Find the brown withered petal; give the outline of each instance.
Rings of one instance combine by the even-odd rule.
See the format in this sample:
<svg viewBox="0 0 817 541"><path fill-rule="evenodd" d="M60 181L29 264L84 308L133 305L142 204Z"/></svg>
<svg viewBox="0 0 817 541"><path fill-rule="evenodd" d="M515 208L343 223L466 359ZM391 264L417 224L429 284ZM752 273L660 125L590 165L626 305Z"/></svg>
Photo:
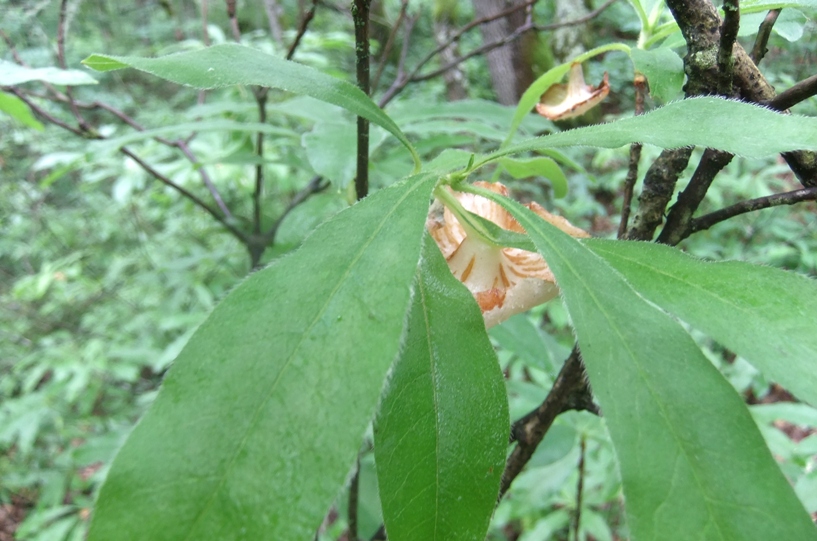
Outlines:
<svg viewBox="0 0 817 541"><path fill-rule="evenodd" d="M482 311L488 328L518 313L556 297L559 291L552 273L540 254L515 248L496 247L468 234L450 210L435 202L429 214L427 228L444 255L452 272L472 292ZM455 192L455 197L465 209L491 221L503 228L524 233L523 228L504 208L485 198L468 193ZM588 237L587 233L571 224L564 218L553 215L536 203L530 203L528 207L548 222L575 237ZM501 183L475 182L476 185L506 196L509 191Z"/></svg>
<svg viewBox="0 0 817 541"><path fill-rule="evenodd" d="M608 75L605 71L601 84L597 87L585 84L581 63L573 63L570 68L568 84L554 84L544 93L536 107L536 111L541 115L551 120L564 120L582 115L602 101L610 92Z"/></svg>

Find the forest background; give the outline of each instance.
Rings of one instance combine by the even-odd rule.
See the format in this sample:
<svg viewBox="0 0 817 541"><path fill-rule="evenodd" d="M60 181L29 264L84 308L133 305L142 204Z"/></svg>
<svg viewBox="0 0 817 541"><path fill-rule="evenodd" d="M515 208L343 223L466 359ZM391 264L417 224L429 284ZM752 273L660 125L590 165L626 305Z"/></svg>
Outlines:
<svg viewBox="0 0 817 541"><path fill-rule="evenodd" d="M0 163L0 540L84 540L95 497L117 450L153 400L166 370L213 307L251 271L293 251L317 225L353 203L362 192L355 166L355 119L331 104L247 85L205 91L177 85L135 70L94 73L80 63L94 53L153 57L236 41L350 81L356 81L355 29L348 4L319 1L199 2L188 0L113 2L103 0L19 2L2 0L2 100ZM538 77L596 47L618 44L646 50L658 44L675 55L660 58L649 89L634 74L631 57L612 47L584 62L585 79L594 86L607 74L612 92L600 106L579 119L553 123L531 113L518 124L520 136L533 136L633 115L682 98L684 42L663 3L554 1L511 2L393 1L371 3L371 95L406 132L424 158L454 148L480 153L505 142L519 98ZM616 459L603 419L585 410L560 414L494 514L487 535L494 540L591 539L602 541L628 538ZM568 148L550 156L544 175L508 167L490 173L508 184L517 199L541 203L597 237L615 238L629 211L628 197L641 193L641 178L661 151L648 145L608 149ZM749 405L771 450L809 514L817 514L817 409L799 402L741 357L694 330L698 344ZM812 193L795 204L743 213L674 242L690 254L714 260L738 259L817 277L817 207ZM490 330L507 383L512 421L540 405L574 344L568 313L558 298ZM763 75L780 91L814 75L817 57L814 45L816 4L798 1L773 10L759 9L742 17L738 41L762 59ZM800 189L800 182L782 158L728 162L700 202L700 214ZM353 482L330 508L317 537L327 539L379 538L382 520L372 448L364 446ZM375 192L410 172L410 161L384 129L372 128L368 191ZM50 73L13 83L14 65L78 69L94 80L58 81ZM817 117L817 100L805 96L790 111ZM690 164L673 193L683 190L695 168Z"/></svg>

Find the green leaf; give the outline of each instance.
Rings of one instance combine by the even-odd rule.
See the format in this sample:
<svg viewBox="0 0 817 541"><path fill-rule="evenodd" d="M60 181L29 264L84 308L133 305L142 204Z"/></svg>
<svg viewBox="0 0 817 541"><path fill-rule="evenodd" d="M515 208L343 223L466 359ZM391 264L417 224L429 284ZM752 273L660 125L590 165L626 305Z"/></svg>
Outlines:
<svg viewBox="0 0 817 541"><path fill-rule="evenodd" d="M602 409L618 456L624 491L629 528L634 540L719 540L763 541L774 539L817 540L817 531L769 452L742 399L701 352L691 338L676 321L638 295L605 261L574 239L545 222L523 206L486 190L472 189L504 205L524 227L556 276L572 319L592 387Z"/></svg>
<svg viewBox="0 0 817 541"><path fill-rule="evenodd" d="M409 289L417 267L429 198L437 177L421 174L380 191L325 222L304 243L302 248L252 275L229 294L191 338L171 368L155 402L117 456L99 496L89 537L90 541L129 540L176 541L182 539L202 541L311 539L346 477L374 411L387 369L397 355L409 304Z"/></svg>
<svg viewBox="0 0 817 541"><path fill-rule="evenodd" d="M570 61L554 67L538 78L522 95L511 122L509 133L502 146L508 145L524 119L532 110L539 101L543 93L551 86L559 82L569 70L572 63L583 62L600 54L615 50L630 53L630 47L620 43L612 43L592 49Z"/></svg>
<svg viewBox="0 0 817 541"><path fill-rule="evenodd" d="M652 243L589 240L584 243L625 276L630 284L644 297L704 332L754 365L768 377L784 386L799 398L817 406L817 334L813 328L817 317L817 281L789 272L740 262L704 262L669 247Z"/></svg>
<svg viewBox="0 0 817 541"><path fill-rule="evenodd" d="M554 197L559 198L566 196L568 190L567 179L559 166L553 159L545 157L539 157L528 159L522 159L504 158L498 162L511 176L517 179L535 176L543 176L549 180L553 189Z"/></svg>
<svg viewBox="0 0 817 541"><path fill-rule="evenodd" d="M811 23L811 19L804 13L796 9L786 9L781 12L773 28L774 32L790 42L794 42L798 41L803 37L806 27ZM812 10L817 7L817 3L812 3Z"/></svg>
<svg viewBox="0 0 817 541"><path fill-rule="evenodd" d="M666 46L648 51L635 48L631 50L631 57L637 71L641 72L646 76L649 83L650 94L655 98L665 103L676 97L681 90L684 80L684 69L682 59L671 49Z"/></svg>
<svg viewBox="0 0 817 541"><path fill-rule="evenodd" d="M394 121L355 85L300 64L269 55L255 49L233 44L223 44L196 51L179 53L157 58L126 57L93 54L84 60L83 64L99 71L106 71L132 67L176 83L203 89L207 89L236 85L257 85L285 90L296 94L309 96L341 107L384 128L395 136L411 153L415 163L415 167L419 168L419 159L412 145Z"/></svg>
<svg viewBox="0 0 817 541"><path fill-rule="evenodd" d="M6 113L10 116L24 125L40 131L44 129L43 125L35 118L27 104L14 95L4 92L0 92L0 110Z"/></svg>
<svg viewBox="0 0 817 541"><path fill-rule="evenodd" d="M54 67L38 68L32 68L20 65L4 60L0 60L0 86L11 86L32 81L40 81L53 84L70 86L79 85L97 84L97 81L88 74L79 70L65 70Z"/></svg>
<svg viewBox="0 0 817 541"><path fill-rule="evenodd" d="M384 521L390 541L430 541L483 540L495 505L504 464L509 431L509 416L503 376L486 333L482 316L471 294L451 273L434 241L426 235L422 261L416 279L403 354L395 365L375 425L375 452Z"/></svg>
<svg viewBox="0 0 817 541"><path fill-rule="evenodd" d="M698 146L718 149L749 158L760 158L794 150L817 150L817 118L782 114L755 105L713 97L701 97L675 102L646 114L609 123L591 126L540 137L507 147L477 160L477 167L508 155L548 148L572 146L584 146L616 148L635 142L650 144L663 148L677 148L687 146ZM757 137L757 133L763 133L764 137Z"/></svg>

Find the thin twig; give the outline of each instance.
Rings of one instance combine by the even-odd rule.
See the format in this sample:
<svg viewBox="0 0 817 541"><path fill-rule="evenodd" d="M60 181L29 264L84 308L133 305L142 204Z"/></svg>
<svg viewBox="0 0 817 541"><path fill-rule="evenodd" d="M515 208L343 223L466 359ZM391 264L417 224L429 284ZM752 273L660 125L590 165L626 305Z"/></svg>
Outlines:
<svg viewBox="0 0 817 541"><path fill-rule="evenodd" d="M264 134L260 130L256 135L256 154L257 162L255 168L255 179L252 199L253 207L253 231L256 239L261 231L262 212L261 206L264 184ZM266 104L268 93L268 88L261 86L251 87L257 107L260 123L266 123ZM226 0L227 12L234 40L238 43L242 41L237 19L236 0ZM260 261L264 247L253 241L248 244L252 259L251 264L254 269Z"/></svg>
<svg viewBox="0 0 817 541"><path fill-rule="evenodd" d="M231 233L243 243L247 243L247 237L237 229L228 221L232 216L226 208L221 208L223 202L206 174L202 175L202 179L207 178L205 182L211 190L217 202L221 202L220 209L225 212L225 218L195 195L160 173L136 155L126 147L121 147L119 151L130 157L147 172L163 183L173 188L210 214ZM14 87L2 88L7 91L12 93L22 100L33 111L50 123L58 126L80 137L88 139L105 139L90 129L83 130L70 125L53 116L31 100L23 93ZM195 158L183 142L179 141L173 146L177 146L190 160L195 162ZM200 174L203 168L199 168Z"/></svg>
<svg viewBox="0 0 817 541"><path fill-rule="evenodd" d="M351 480L348 499L348 532L347 541L358 541L358 511L360 460L358 456L355 466L355 471Z"/></svg>
<svg viewBox="0 0 817 541"><path fill-rule="evenodd" d="M371 83L371 86L373 93L377 90L381 76L395 41L396 36L405 18L409 2L409 0L401 0L401 7L397 19L391 29L389 35L380 55L380 60L374 77Z"/></svg>
<svg viewBox="0 0 817 541"><path fill-rule="evenodd" d="M628 169L623 188L622 212L617 236L618 240L624 238L626 234L632 205L632 200L634 189L638 176L638 169L643 145L640 143L634 143L630 145Z"/></svg>
<svg viewBox="0 0 817 541"><path fill-rule="evenodd" d="M230 24L231 30L234 38L236 42L240 43L241 39L241 35L239 25L238 25L236 9L237 0L226 0L226 5L228 17Z"/></svg>
<svg viewBox="0 0 817 541"><path fill-rule="evenodd" d="M606 2L594 10L579 18L568 21L543 25L534 25L534 29L538 31L548 31L566 27L580 25L588 22L596 17L617 1L618 0L607 0Z"/></svg>
<svg viewBox="0 0 817 541"><path fill-rule="evenodd" d="M110 113L126 124L139 131L146 131L145 127L134 119L122 111L106 103L97 101L89 103L75 101L76 106L80 109L102 109ZM204 167L198 167L197 170L204 184L212 196L217 205L228 219L232 220L233 216L220 194L211 178ZM172 140L159 136L152 137L152 139L166 146L178 148L189 161L193 164L197 164L199 160L188 146L188 142L183 139ZM30 93L26 93L32 96L61 102L69 102L66 96L59 97L55 96L46 96ZM51 119L50 122L55 123Z"/></svg>
<svg viewBox="0 0 817 541"><path fill-rule="evenodd" d="M314 176L307 185L303 188L292 198L287 206L267 232L264 235L268 243L274 242L275 236L281 224L290 212L296 207L302 203L312 195L325 189L331 184L320 176Z"/></svg>
<svg viewBox="0 0 817 541"><path fill-rule="evenodd" d="M573 518L573 523L574 537L575 541L579 541L580 537L579 533L581 521L581 517L583 494L583 487L585 472L586 437L583 433L580 439L580 455L578 465L578 476L577 485L576 506Z"/></svg>
<svg viewBox="0 0 817 541"><path fill-rule="evenodd" d="M781 93L765 104L774 110L783 111L805 100L817 95L817 74L797 83L785 91Z"/></svg>
<svg viewBox="0 0 817 541"><path fill-rule="evenodd" d="M12 93L24 102L34 112L49 122L62 128L82 138L98 138L98 136L94 137L87 131L74 127L55 117L36 104L24 93L19 89L15 87L0 87L3 91Z"/></svg>
<svg viewBox="0 0 817 541"><path fill-rule="evenodd" d="M261 232L262 211L261 210L264 185L264 133L260 130L256 135L256 155L257 161L255 169L255 183L253 195L253 231L257 234ZM254 93L256 99L259 117L259 123L266 123L266 103L268 94L267 89L262 87L256 90Z"/></svg>
<svg viewBox="0 0 817 541"><path fill-rule="evenodd" d="M22 59L19 54L13 42L4 30L0 29L0 35L6 44L10 51L15 61L19 64L23 66L27 65Z"/></svg>
<svg viewBox="0 0 817 541"><path fill-rule="evenodd" d="M518 443L507 459L501 482L499 499L505 494L513 481L520 473L530 459L557 416L561 413L570 409L585 409L598 414L598 408L593 403L585 377L578 347L574 348L560 371L549 393L540 406L514 423L511 429L511 440Z"/></svg>
<svg viewBox="0 0 817 541"><path fill-rule="evenodd" d="M63 70L67 69L67 65L65 57L65 38L67 31L67 8L68 0L61 0L57 28L57 46L58 64ZM80 129L84 131L89 131L89 126L80 113L72 96L72 90L69 85L64 92L68 99L69 106L77 122Z"/></svg>
<svg viewBox="0 0 817 541"><path fill-rule="evenodd" d="M715 177L733 158L732 154L718 150L707 148L704 153L686 188L678 196L678 200L668 213L665 225L657 239L658 242L670 245L675 245L686 237L685 233L695 212L703 200Z"/></svg>
<svg viewBox="0 0 817 541"><path fill-rule="evenodd" d="M8 47L15 61L20 65L24 67L30 67L30 65L23 60L16 49L15 45L6 33L0 28L0 35ZM68 97L51 84L45 81L41 81L41 83L53 96L61 101L68 103ZM43 99L51 99L51 97L46 97Z"/></svg>
<svg viewBox="0 0 817 541"><path fill-rule="evenodd" d="M287 53L286 58L287 60L291 60L295 53L301 41L307 30L309 24L314 17L317 4L317 0L312 0L312 4L308 11L304 14L297 34Z"/></svg>
<svg viewBox="0 0 817 541"><path fill-rule="evenodd" d="M357 83L359 88L368 96L370 91L370 55L369 32L369 16L370 0L353 0L352 9L355 31L355 52ZM368 195L369 184L368 179L369 151L369 121L361 116L357 116L357 154L355 184L356 196L359 201Z"/></svg>
<svg viewBox="0 0 817 541"><path fill-rule="evenodd" d="M433 58L452 45L460 39L465 33L474 28L509 16L520 10L525 9L537 2L539 0L528 0L524 2L494 14L477 19L467 24L455 32L445 41L439 44L438 46L423 57L408 76L407 79L411 81L423 67Z"/></svg>
<svg viewBox="0 0 817 541"><path fill-rule="evenodd" d="M781 11L781 8L770 10L762 22L759 26L757 36L753 47L750 56L753 62L757 65L765 56L768 51L767 45L774 25L776 22Z"/></svg>
<svg viewBox="0 0 817 541"><path fill-rule="evenodd" d="M82 109L92 109L97 108L102 109L110 113L126 124L132 127L138 131L145 131L146 128L124 112L104 102L95 101L91 103L76 102L77 106ZM172 141L164 137L157 136L152 139L167 146L178 146L179 141Z"/></svg>
<svg viewBox="0 0 817 541"><path fill-rule="evenodd" d="M716 224L742 214L781 205L790 205L806 201L817 201L817 187L810 187L740 202L725 208L692 220L687 235L700 231L708 229Z"/></svg>
<svg viewBox="0 0 817 541"><path fill-rule="evenodd" d="M638 169L643 145L640 143L633 143L630 147L628 169L624 184L623 191L622 213L621 215L617 238L621 239L625 237L627 230L631 210L634 187L638 177ZM647 89L647 81L643 74L638 73L634 79L635 95L635 116L643 114L644 110L644 102Z"/></svg>
<svg viewBox="0 0 817 541"><path fill-rule="evenodd" d="M530 22L519 27L506 37L481 46L434 71L420 75L409 75L409 82L418 82L430 79L436 77L475 56L486 53L492 50L512 42L519 38L528 31L535 30L550 30L563 27L582 24L587 22L597 16L603 11L617 0L608 0L606 3L587 15L577 19L549 25L538 26Z"/></svg>
<svg viewBox="0 0 817 541"><path fill-rule="evenodd" d="M732 84L734 68L733 50L739 29L740 17L739 0L724 0L723 4L724 16L723 22L720 29L720 36L718 54L717 60L719 72L718 90L721 95L726 96L731 96L732 92Z"/></svg>
<svg viewBox="0 0 817 541"><path fill-rule="evenodd" d="M380 99L378 103L379 107L383 108L408 84L408 80L405 76L405 63L408 55L411 35L419 15L413 17L409 17L406 21L405 34L401 50L401 54L398 62L397 75L391 85Z"/></svg>
<svg viewBox="0 0 817 541"><path fill-rule="evenodd" d="M194 194L176 183L155 169L131 151L126 147L121 147L119 151L131 158L145 170L161 182L177 191L189 199L207 212L226 229L236 237L240 241L246 245L248 241L247 237L243 233L230 223L214 209L208 205Z"/></svg>
<svg viewBox="0 0 817 541"><path fill-rule="evenodd" d="M533 30L552 30L558 28L586 23L600 14L617 0L608 0L602 6L582 17L577 19L548 25L535 25L530 19L510 34L503 38L483 45L433 71L423 74L419 74L420 70L436 55L460 39L464 33L476 27L510 15L522 9L527 9L538 0L529 0L521 4L517 5L493 15L484 17L471 22L460 29L439 45L418 62L408 75L404 75L399 71L396 79L380 100L379 104L382 108L409 84L427 80L439 76L469 59L491 51L514 41L527 32Z"/></svg>
<svg viewBox="0 0 817 541"><path fill-rule="evenodd" d="M476 56L484 54L513 42L529 31L533 30L534 26L531 22L517 28L510 34L502 38L483 45L477 48L433 71L420 75L411 76L407 81L409 83L419 82L431 79L439 76L451 69L455 68L467 60Z"/></svg>
<svg viewBox="0 0 817 541"><path fill-rule="evenodd" d="M228 220L233 220L233 215L223 200L211 178L204 167L196 167L195 166L198 160L184 140L180 139L172 143L178 148L198 171L201 178L214 200L216 204Z"/></svg>

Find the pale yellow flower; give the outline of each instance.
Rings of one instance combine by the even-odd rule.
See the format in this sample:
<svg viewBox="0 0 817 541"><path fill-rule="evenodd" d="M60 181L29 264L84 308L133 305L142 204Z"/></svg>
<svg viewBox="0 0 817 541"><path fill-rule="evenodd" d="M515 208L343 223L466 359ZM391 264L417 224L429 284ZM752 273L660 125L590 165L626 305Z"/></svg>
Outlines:
<svg viewBox="0 0 817 541"><path fill-rule="evenodd" d="M557 296L559 291L552 273L540 254L519 249L494 246L476 235L469 235L451 211L436 202L429 213L427 228L445 257L452 272L473 294L483 312L486 328L495 325L517 313L525 311ZM506 230L524 233L523 228L503 207L483 197L468 193L455 192L454 196L465 209L495 223ZM553 215L535 202L526 206L553 225L575 237L589 237L588 233L570 224L565 218ZM476 186L482 187L505 196L509 195L507 188L499 183L475 182Z"/></svg>
<svg viewBox="0 0 817 541"><path fill-rule="evenodd" d="M541 115L551 120L563 120L582 115L602 101L610 92L608 75L605 71L601 84L597 87L585 84L581 63L573 63L570 68L568 84L554 84L544 93L536 107L536 111Z"/></svg>

